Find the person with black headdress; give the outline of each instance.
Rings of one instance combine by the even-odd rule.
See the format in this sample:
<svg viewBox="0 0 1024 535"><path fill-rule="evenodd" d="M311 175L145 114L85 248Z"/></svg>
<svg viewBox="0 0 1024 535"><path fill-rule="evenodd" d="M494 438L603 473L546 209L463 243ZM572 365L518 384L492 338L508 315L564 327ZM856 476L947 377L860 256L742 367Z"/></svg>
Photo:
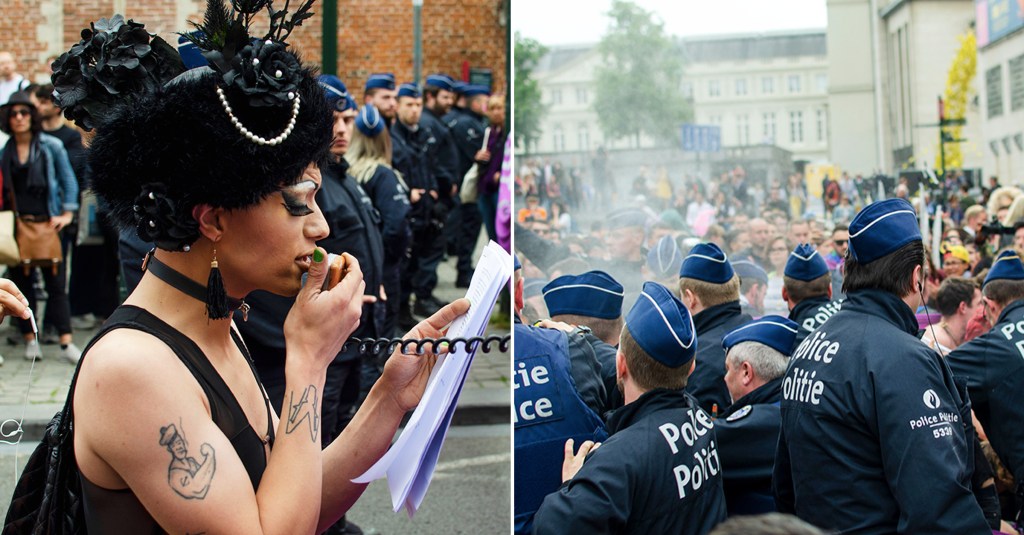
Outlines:
<svg viewBox="0 0 1024 535"><path fill-rule="evenodd" d="M166 532L318 533L334 523L358 498L366 486L350 483L384 454L404 414L419 402L436 355L392 355L382 376L342 436L322 452L320 406L326 371L360 318L365 287L358 259L345 253L346 270L336 287L321 290L328 273L325 251L315 243L327 236L328 226L315 200L331 144L332 114L318 81L288 48L286 37L309 13L312 1L303 2L286 16L273 18L266 34L256 40L247 35L251 21L269 2L234 2L237 12L211 0L200 33L189 34L210 65L186 71L176 51L138 24L118 16L95 23L53 66L57 102L80 126L97 129L90 154L95 189L121 227L134 229L141 239L156 244L137 287L85 350L73 399L75 457L80 475L87 531L141 533ZM230 319L233 311L241 308L243 322L248 305L238 299L257 289L297 297L283 327L286 348L284 408L280 418L273 412ZM410 331L409 337L439 336L442 327L468 310L468 301L459 300ZM96 65L100 55L125 59L118 67Z"/></svg>
<svg viewBox="0 0 1024 535"><path fill-rule="evenodd" d="M49 222L58 233L72 222L74 213L79 207L78 184L64 145L60 140L42 131L42 120L28 92L16 92L0 108L0 129L10 136L0 156L0 172L3 178L3 208L15 210L22 221ZM47 294L47 317L58 331L62 357L73 363L77 363L82 353L73 342L68 295L65 290L66 272L65 264L62 259L40 269ZM31 308L35 307L36 297L32 282L33 266L26 264L9 270L10 279L19 287L25 289ZM26 343L24 357L29 360L42 358L41 348L29 320L23 319L17 323Z"/></svg>

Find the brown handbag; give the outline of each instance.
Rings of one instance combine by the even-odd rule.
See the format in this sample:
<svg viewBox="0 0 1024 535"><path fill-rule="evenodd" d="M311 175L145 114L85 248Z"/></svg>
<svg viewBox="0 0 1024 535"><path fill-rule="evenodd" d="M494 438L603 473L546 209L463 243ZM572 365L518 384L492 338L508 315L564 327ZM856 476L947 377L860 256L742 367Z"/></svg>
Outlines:
<svg viewBox="0 0 1024 535"><path fill-rule="evenodd" d="M19 215L16 224L16 237L21 258L20 265L25 267L36 266L55 266L62 261L63 257L60 238L49 217L39 216Z"/></svg>

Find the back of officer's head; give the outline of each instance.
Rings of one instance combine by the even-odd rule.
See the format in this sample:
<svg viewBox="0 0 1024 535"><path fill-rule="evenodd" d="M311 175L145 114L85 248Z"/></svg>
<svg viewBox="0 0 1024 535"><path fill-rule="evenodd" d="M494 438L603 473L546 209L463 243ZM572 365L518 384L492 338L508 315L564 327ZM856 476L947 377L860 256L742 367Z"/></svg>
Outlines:
<svg viewBox="0 0 1024 535"><path fill-rule="evenodd" d="M733 301L738 301L740 293L740 278L736 274L724 252L716 245L712 243L702 243L694 246L684 260L680 270L679 287L680 295L685 297L688 290L699 300L702 309Z"/></svg>
<svg viewBox="0 0 1024 535"><path fill-rule="evenodd" d="M636 302L627 314L620 338L619 352L623 355L632 382L643 392L657 388L680 389L685 388L697 346L696 335L691 317L685 306L665 287L657 283L647 282Z"/></svg>
<svg viewBox="0 0 1024 535"><path fill-rule="evenodd" d="M751 341L735 344L728 352L726 360L727 365L731 370L739 367L745 362L749 363L756 377L765 382L771 381L783 375L788 364L788 356L762 343Z"/></svg>
<svg viewBox="0 0 1024 535"><path fill-rule="evenodd" d="M589 327L598 338L609 343L614 343L622 329L623 321L621 312L624 293L622 285L606 272L594 270L576 275L561 275L543 287L544 300L552 319L573 325Z"/></svg>
<svg viewBox="0 0 1024 535"><path fill-rule="evenodd" d="M798 332L798 325L790 319L777 315L768 315L738 327L725 335L722 339L722 346L726 353L727 375L740 372L743 363L747 363L753 375L753 381L748 387L748 391L782 376L785 372ZM733 393L734 387L728 376L726 382L735 400L739 398L736 394L745 395L747 391Z"/></svg>
<svg viewBox="0 0 1024 535"><path fill-rule="evenodd" d="M831 297L831 275L824 260L811 244L804 243L798 245L790 254L784 269L783 286L787 301L794 305L798 304L804 300L819 297Z"/></svg>
<svg viewBox="0 0 1024 535"><path fill-rule="evenodd" d="M915 268L925 266L925 254L916 214L910 203L903 199L896 198L873 203L862 210L850 224L850 242L844 265L844 276L843 289L844 293L865 289L883 290L903 298L914 292L913 279Z"/></svg>
<svg viewBox="0 0 1024 535"><path fill-rule="evenodd" d="M982 293L985 298L1002 308L1017 300L1024 298L1024 266L1017 255L1011 248L1003 251L997 256L987 274L984 283Z"/></svg>
<svg viewBox="0 0 1024 535"><path fill-rule="evenodd" d="M757 516L736 516L718 525L709 535L826 535L823 531L805 522L794 516L780 513L771 513Z"/></svg>

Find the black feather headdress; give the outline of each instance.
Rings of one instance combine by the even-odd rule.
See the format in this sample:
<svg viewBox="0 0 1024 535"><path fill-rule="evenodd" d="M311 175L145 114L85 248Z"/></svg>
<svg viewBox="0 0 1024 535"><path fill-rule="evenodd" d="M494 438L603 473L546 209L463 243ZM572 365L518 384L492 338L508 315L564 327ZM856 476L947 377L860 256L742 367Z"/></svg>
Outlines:
<svg viewBox="0 0 1024 535"><path fill-rule="evenodd" d="M330 151L332 115L313 71L302 63L285 42L294 27L310 17L313 0L304 0L293 13L274 9L270 0L233 0L229 6L222 0L208 0L204 20L183 36L197 46L210 65L186 70L179 54L164 41L146 32L143 25L119 16L99 21L83 32L81 41L54 63L55 98L67 117L84 127L97 129L88 155L93 177L89 186L105 201L114 219L122 228L134 227L141 238L167 250L184 250L200 236L191 208L202 203L234 210L254 205L282 186L296 182L310 163L325 163ZM248 34L253 18L265 10L271 17L270 31L259 40Z"/></svg>

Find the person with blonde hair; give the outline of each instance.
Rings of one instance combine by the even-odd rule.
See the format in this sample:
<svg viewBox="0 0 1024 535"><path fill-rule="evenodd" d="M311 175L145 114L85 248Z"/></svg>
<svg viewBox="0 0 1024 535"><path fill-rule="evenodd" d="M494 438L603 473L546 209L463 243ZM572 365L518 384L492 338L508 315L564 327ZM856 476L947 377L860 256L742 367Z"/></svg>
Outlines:
<svg viewBox="0 0 1024 535"><path fill-rule="evenodd" d="M391 138L387 130L385 119L372 104L367 104L357 113L351 144L345 158L350 164L349 173L364 188L382 218L382 236L384 244L383 282L386 313L382 332L385 337L390 336L396 327L399 308L401 262L405 255L411 236L408 219L410 209L409 190L401 175L391 167L392 153ZM389 301L386 296L395 296Z"/></svg>

